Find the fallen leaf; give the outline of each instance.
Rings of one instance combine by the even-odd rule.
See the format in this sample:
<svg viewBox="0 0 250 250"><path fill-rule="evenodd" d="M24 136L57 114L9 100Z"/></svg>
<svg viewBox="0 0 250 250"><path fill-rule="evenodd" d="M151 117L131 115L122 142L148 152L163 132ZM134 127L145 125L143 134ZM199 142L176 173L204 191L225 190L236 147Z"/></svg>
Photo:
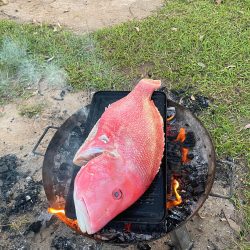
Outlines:
<svg viewBox="0 0 250 250"><path fill-rule="evenodd" d="M222 3L222 0L215 0L215 2L218 6L219 5Z"/></svg>
<svg viewBox="0 0 250 250"><path fill-rule="evenodd" d="M199 212L197 212L197 216L201 219L205 219L206 217L201 215Z"/></svg>
<svg viewBox="0 0 250 250"><path fill-rule="evenodd" d="M226 69L235 68L237 66L233 65L229 65L225 67Z"/></svg>
<svg viewBox="0 0 250 250"><path fill-rule="evenodd" d="M51 62L54 58L54 56L50 57L52 58L47 59L47 62Z"/></svg>
<svg viewBox="0 0 250 250"><path fill-rule="evenodd" d="M205 68L206 66L204 63L200 62L197 63L200 67Z"/></svg>
<svg viewBox="0 0 250 250"><path fill-rule="evenodd" d="M139 27L135 27L136 31L139 32L140 31Z"/></svg>
<svg viewBox="0 0 250 250"><path fill-rule="evenodd" d="M39 94L39 90L37 90L33 92L32 95L35 96L33 95L38 95Z"/></svg>
<svg viewBox="0 0 250 250"><path fill-rule="evenodd" d="M196 100L194 96L192 94L190 98L190 99L194 101Z"/></svg>
<svg viewBox="0 0 250 250"><path fill-rule="evenodd" d="M202 41L204 37L204 35L200 35L199 38L200 41Z"/></svg>
<svg viewBox="0 0 250 250"><path fill-rule="evenodd" d="M227 220L231 228L238 233L240 233L240 227L236 222L229 218L227 218Z"/></svg>
<svg viewBox="0 0 250 250"><path fill-rule="evenodd" d="M177 31L178 29L174 27L172 27L171 30L173 31Z"/></svg>
<svg viewBox="0 0 250 250"><path fill-rule="evenodd" d="M250 129L250 124L246 124L248 125L245 125L244 129Z"/></svg>
<svg viewBox="0 0 250 250"><path fill-rule="evenodd" d="M240 227L236 222L229 218L228 214L226 213L224 209L223 208L223 212L228 223L231 228L238 233L240 233Z"/></svg>

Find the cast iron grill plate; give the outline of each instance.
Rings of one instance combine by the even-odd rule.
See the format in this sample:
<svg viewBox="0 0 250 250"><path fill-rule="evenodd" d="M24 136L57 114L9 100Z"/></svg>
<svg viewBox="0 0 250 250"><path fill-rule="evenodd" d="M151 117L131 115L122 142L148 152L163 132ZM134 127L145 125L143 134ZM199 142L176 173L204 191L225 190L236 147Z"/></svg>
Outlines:
<svg viewBox="0 0 250 250"><path fill-rule="evenodd" d="M120 222L127 223L147 223L156 224L161 223L164 219L166 215L166 155L164 150L164 155L160 169L158 173L153 182L147 191L143 194L141 198L125 211L119 215L111 222L112 224ZM101 116L105 109L110 104L126 96L130 92L126 91L99 91L94 94L90 107L90 111L87 120L85 132L83 137L85 140L89 133ZM76 219L74 203L73 198L74 180L76 175L80 168L79 167L75 167L72 178L69 191L66 202L65 211L66 209L66 216L73 219ZM161 92L154 92L152 96L154 103L158 109L164 121L165 121L166 117L166 113L167 99L165 93ZM164 122L164 124L164 134L166 130Z"/></svg>

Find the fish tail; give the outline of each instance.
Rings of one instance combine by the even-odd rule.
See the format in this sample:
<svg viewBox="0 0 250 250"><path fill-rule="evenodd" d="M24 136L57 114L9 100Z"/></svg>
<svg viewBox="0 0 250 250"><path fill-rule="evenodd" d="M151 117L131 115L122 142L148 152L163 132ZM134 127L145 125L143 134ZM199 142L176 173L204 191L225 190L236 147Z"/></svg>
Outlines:
<svg viewBox="0 0 250 250"><path fill-rule="evenodd" d="M161 82L160 80L146 79L142 79L136 86L134 90L132 92L136 94L137 96L138 91L140 92L140 96L146 98L144 97L148 97L150 98L153 92L161 87Z"/></svg>

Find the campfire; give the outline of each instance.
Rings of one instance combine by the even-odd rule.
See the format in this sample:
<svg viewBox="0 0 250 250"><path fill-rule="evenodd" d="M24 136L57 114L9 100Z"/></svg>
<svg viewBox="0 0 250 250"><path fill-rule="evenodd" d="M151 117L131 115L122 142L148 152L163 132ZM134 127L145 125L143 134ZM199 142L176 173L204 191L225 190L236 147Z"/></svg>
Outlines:
<svg viewBox="0 0 250 250"><path fill-rule="evenodd" d="M80 232L80 230L77 223L77 220L73 220L68 218L65 214L65 210L63 209L59 209L51 208L52 207L48 208L48 212L52 214L55 214L58 218L59 219L70 227L76 231Z"/></svg>
<svg viewBox="0 0 250 250"><path fill-rule="evenodd" d="M159 238L184 223L196 213L206 199L212 187L215 169L214 168L214 153L211 141L206 131L197 119L188 111L179 105L173 102L168 100L168 105L165 122L166 138L166 149L165 158L163 159L164 169L162 168L149 189L135 205L139 211L134 218L134 205L112 221L100 231L92 236L86 235L97 239L119 243L127 242L126 243ZM77 150L87 136L90 124L87 118L91 106L88 106L80 110L66 121L59 129L50 143L46 152L43 167L43 179L45 191L50 204L48 211L77 232L81 233L77 223L74 207L73 198L74 177L75 177L79 168L73 166L72 160ZM123 96L128 92L118 92L117 99ZM158 221L154 220L156 215L160 214ZM161 212L153 211L158 209ZM156 197L161 198L158 201ZM108 104L107 100L104 105Z"/></svg>
<svg viewBox="0 0 250 250"><path fill-rule="evenodd" d="M179 193L178 194L179 183L176 179L172 179L172 188L175 198L174 200L171 200L171 196L173 195L168 196L168 200L169 200L166 205L167 208L169 209L175 206L177 206L182 203L182 199Z"/></svg>

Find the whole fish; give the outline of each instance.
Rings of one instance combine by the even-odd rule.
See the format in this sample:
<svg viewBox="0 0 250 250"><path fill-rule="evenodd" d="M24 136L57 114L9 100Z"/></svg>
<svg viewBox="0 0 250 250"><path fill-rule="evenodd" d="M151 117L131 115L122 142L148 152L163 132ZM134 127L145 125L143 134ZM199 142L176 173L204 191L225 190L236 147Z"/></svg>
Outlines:
<svg viewBox="0 0 250 250"><path fill-rule="evenodd" d="M149 187L156 175L159 169L163 155L164 147L164 141L163 120L158 110L151 99L152 93L161 86L161 82L157 80L142 79L127 96L110 105L105 111L90 133L88 137L76 154L73 162L82 167L75 178L74 187L74 200L78 224L82 232L92 234L98 231L120 213L125 210L135 202Z"/></svg>

